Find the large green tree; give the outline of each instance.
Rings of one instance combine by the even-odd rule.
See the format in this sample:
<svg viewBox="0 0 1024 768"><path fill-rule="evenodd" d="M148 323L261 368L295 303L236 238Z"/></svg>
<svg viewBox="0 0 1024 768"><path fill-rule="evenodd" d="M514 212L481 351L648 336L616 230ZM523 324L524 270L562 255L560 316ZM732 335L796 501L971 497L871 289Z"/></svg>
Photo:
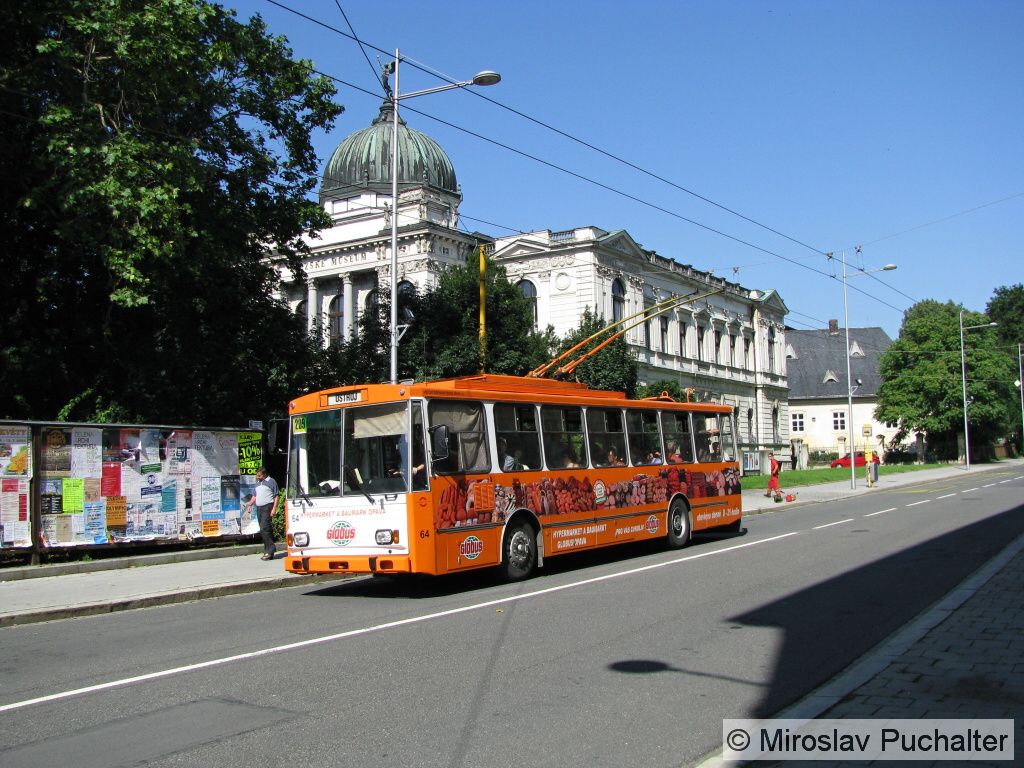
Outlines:
<svg viewBox="0 0 1024 768"><path fill-rule="evenodd" d="M399 324L408 326L399 344L398 373L400 379L426 380L475 374L481 371L479 332L479 260L475 253L464 264L451 267L443 272L435 285L419 292L414 290L399 297ZM489 373L523 375L549 358L553 334L535 330L532 305L508 279L505 269L488 261L485 271L486 299L486 336L484 370ZM357 334L333 352L341 384L387 381L390 375L390 296L387 287L378 287L374 304L360 315Z"/></svg>
<svg viewBox="0 0 1024 768"><path fill-rule="evenodd" d="M1003 286L996 288L986 308L986 313L993 321L998 323L997 335L1004 346L1015 351L1018 344L1024 343L1024 284L1019 283L1012 286Z"/></svg>
<svg viewBox="0 0 1024 768"><path fill-rule="evenodd" d="M875 416L879 421L898 421L901 425L900 440L907 434L922 432L942 457L956 457L956 436L963 431L963 390L961 370L959 316L962 308L952 302L943 303L927 300L915 304L905 314L899 337L880 357L881 386ZM978 329L965 334L965 352L972 451L1002 435L1010 425L1007 416L1007 380L1012 381L1010 362L992 330ZM965 311L962 318L965 327L985 324L988 319L982 314Z"/></svg>
<svg viewBox="0 0 1024 768"><path fill-rule="evenodd" d="M624 392L631 397L636 394L638 378L638 368L635 355L631 352L623 337L619 337L596 352L572 372L571 377L593 388ZM605 327L606 323L603 317L594 313L588 306L581 317L579 326L566 335L558 347L558 353L566 351L587 339ZM607 333L602 335L583 346L572 358L592 352L608 338Z"/></svg>
<svg viewBox="0 0 1024 768"><path fill-rule="evenodd" d="M191 423L232 423L277 411L294 392L319 385L327 373L320 351L272 294L278 277L265 260L273 244L294 270L299 270L303 235L325 224L323 210L306 196L316 182L317 161L310 141L311 131L328 127L339 113L331 83L314 75L310 62L294 61L283 39L271 36L259 17L242 24L232 12L202 0L35 0L30 3L5 3L5 44L0 57L0 229L0 269L5 276L3 336L0 340L0 416L23 418L115 419Z"/></svg>

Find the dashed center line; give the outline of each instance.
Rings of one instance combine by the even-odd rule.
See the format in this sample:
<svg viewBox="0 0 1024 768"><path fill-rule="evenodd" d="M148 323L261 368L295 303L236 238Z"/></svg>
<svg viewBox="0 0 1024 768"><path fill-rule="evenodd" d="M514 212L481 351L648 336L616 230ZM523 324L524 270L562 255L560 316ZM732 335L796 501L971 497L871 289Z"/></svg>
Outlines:
<svg viewBox="0 0 1024 768"><path fill-rule="evenodd" d="M970 488L972 489L967 489L960 492L962 493L967 493L974 492L979 490L979 488Z"/></svg>
<svg viewBox="0 0 1024 768"><path fill-rule="evenodd" d="M991 484L986 484L981 487L986 488L995 487L993 486L997 483L989 483Z"/></svg>
<svg viewBox="0 0 1024 768"><path fill-rule="evenodd" d="M947 494L940 496L937 497L937 500L942 499L948 498L952 497L956 495L956 493L949 493L951 494Z"/></svg>
<svg viewBox="0 0 1024 768"><path fill-rule="evenodd" d="M907 507L911 507L923 504L928 503L932 500L930 499L926 499L924 500L912 503L906 505Z"/></svg>
<svg viewBox="0 0 1024 768"><path fill-rule="evenodd" d="M854 521L853 517L848 519L846 519L814 527L813 530L817 530L833 526L850 522Z"/></svg>
<svg viewBox="0 0 1024 768"><path fill-rule="evenodd" d="M877 512L871 513L864 515L864 517L869 517L884 514L895 510L898 508L891 508L883 510Z"/></svg>

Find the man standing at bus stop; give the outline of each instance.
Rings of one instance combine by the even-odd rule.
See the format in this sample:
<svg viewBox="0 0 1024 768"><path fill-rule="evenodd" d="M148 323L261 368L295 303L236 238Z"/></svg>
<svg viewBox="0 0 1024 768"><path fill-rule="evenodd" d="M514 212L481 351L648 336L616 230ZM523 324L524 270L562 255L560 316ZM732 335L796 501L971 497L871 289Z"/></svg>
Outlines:
<svg viewBox="0 0 1024 768"><path fill-rule="evenodd" d="M260 467L256 473L257 482L254 494L248 502L250 514L254 505L256 509L261 535L264 547L264 553L261 557L262 560L272 560L277 552L271 526L272 515L279 491L276 481L268 475L266 467Z"/></svg>

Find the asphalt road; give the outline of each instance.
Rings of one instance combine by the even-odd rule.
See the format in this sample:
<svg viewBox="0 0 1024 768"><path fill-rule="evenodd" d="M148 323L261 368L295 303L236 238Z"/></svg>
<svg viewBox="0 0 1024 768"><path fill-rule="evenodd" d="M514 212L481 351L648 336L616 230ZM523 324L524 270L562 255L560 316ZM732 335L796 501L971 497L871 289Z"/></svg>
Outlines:
<svg viewBox="0 0 1024 768"><path fill-rule="evenodd" d="M723 717L768 717L825 681L939 598L1024 530L1023 481L1006 482L1016 471L995 471L750 517L745 535L704 535L683 551L640 546L552 561L541 577L509 586L470 575L432 581L367 579L248 595L0 630L0 764L6 768L62 764L82 766L395 766L675 766L692 764L719 745Z"/></svg>

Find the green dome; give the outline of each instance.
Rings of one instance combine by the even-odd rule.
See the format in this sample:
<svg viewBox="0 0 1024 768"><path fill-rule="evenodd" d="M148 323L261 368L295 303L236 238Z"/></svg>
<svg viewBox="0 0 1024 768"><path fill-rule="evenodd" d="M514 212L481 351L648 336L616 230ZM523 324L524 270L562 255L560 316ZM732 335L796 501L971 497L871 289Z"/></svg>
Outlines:
<svg viewBox="0 0 1024 768"><path fill-rule="evenodd" d="M371 126L351 134L337 146L325 168L320 191L321 203L327 200L349 196L357 191L370 190L390 194L392 186L391 168L393 113L390 101L385 100ZM458 194L456 175L450 159L437 143L427 135L409 128L399 115L398 140L398 152L399 185L401 189L426 185L438 189Z"/></svg>

